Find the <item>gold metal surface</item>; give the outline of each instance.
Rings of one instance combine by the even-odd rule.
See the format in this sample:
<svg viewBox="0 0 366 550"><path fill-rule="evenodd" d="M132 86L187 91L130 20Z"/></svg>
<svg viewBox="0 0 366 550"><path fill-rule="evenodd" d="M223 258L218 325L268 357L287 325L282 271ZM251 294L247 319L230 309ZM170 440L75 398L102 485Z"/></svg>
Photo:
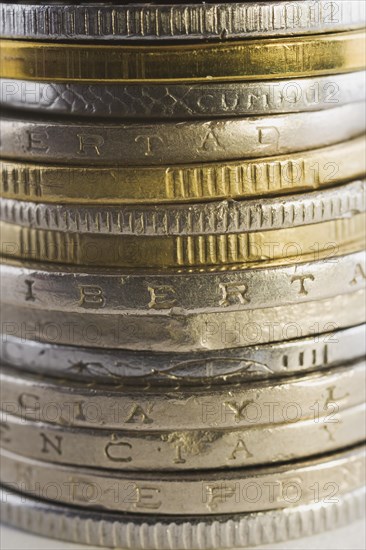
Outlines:
<svg viewBox="0 0 366 550"><path fill-rule="evenodd" d="M196 82L210 80L260 80L334 74L363 69L366 61L365 31L352 31L313 36L279 39L261 39L227 43L172 46L127 46L123 45L111 46L83 44L1 40L1 77L60 82L177 82L182 80Z"/></svg>
<svg viewBox="0 0 366 550"><path fill-rule="evenodd" d="M101 203L106 204L180 202L277 195L283 195L301 191L323 188L361 177L366 173L366 138L362 136L353 140L332 146L300 153L257 159L228 162L196 164L172 166L136 167L96 167L30 163L8 160L3 160L0 164L0 195L7 198L40 202L82 203L86 204Z"/></svg>
<svg viewBox="0 0 366 550"><path fill-rule="evenodd" d="M362 0L243 2L239 3L106 6L87 2L77 8L52 2L9 4L0 9L0 101L5 108L0 121L0 243L1 293L0 412L0 497L5 522L48 535L101 546L156 549L245 547L308 535L363 515L365 480L365 413L366 227L365 182L366 173L365 94L366 49L365 6Z"/></svg>
<svg viewBox="0 0 366 550"><path fill-rule="evenodd" d="M254 263L268 261L294 259L301 261L315 260L328 251L328 257L341 254L344 248L350 245L355 245L359 251L365 248L365 232L366 214L360 214L349 218L334 220L317 224L269 231L231 234L209 234L189 236L165 236L161 237L129 236L62 232L29 228L0 221L0 241L3 255L8 257L89 266L122 267L181 267L219 265L228 265L245 262Z"/></svg>

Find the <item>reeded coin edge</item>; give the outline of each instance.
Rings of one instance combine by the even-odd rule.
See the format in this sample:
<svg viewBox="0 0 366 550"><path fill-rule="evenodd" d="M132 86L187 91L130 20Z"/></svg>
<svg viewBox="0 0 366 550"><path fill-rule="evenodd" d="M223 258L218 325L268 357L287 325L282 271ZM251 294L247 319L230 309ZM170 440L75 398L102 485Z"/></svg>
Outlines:
<svg viewBox="0 0 366 550"><path fill-rule="evenodd" d="M275 2L267 2L260 6L254 5L250 2L202 4L187 4L167 2L168 5L143 5L139 4L106 6L89 3L79 6L43 3L41 6L24 4L14 5L7 3L2 8L2 35L14 38L25 38L63 40L75 39L82 40L152 40L156 41L169 40L190 40L238 38L242 37L281 36L339 31L361 27L365 17L363 2L340 0L330 3L326 0L308 1L302 0L301 6L289 7L285 0Z"/></svg>
<svg viewBox="0 0 366 550"><path fill-rule="evenodd" d="M136 517L129 515L102 513L75 507L68 507L38 500L5 489L0 492L0 507L3 523L37 534L76 543L112 547L120 547L133 550L176 550L187 549L208 550L236 548L275 543L303 537L307 537L349 524L364 516L366 489L362 488L344 495L336 503L320 503L316 506L304 505L284 510L229 516L214 516L210 518L168 517L156 519L152 516Z"/></svg>
<svg viewBox="0 0 366 550"><path fill-rule="evenodd" d="M32 228L66 232L117 235L169 236L174 235L192 235L266 231L321 223L365 212L366 208L365 194L366 188L366 179L363 178L338 187L296 195L290 195L286 198L269 198L261 201L253 200L240 201L228 200L212 203L201 203L182 205L169 204L156 207L149 205L122 206L96 205L92 206L37 203L6 198L2 198L0 205L0 220L9 223Z"/></svg>

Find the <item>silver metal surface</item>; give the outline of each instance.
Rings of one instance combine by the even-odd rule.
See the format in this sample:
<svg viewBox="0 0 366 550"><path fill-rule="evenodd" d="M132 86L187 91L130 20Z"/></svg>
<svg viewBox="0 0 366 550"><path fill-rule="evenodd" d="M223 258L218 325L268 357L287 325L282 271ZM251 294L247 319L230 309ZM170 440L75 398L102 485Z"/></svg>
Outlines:
<svg viewBox="0 0 366 550"><path fill-rule="evenodd" d="M1 447L15 453L38 460L44 460L56 464L70 465L77 471L78 466L118 470L170 471L228 469L290 461L331 452L357 444L365 440L366 434L365 420L366 404L344 409L335 402L329 402L327 411L314 411L314 417L306 420L298 420L289 406L286 423L231 429L186 430L183 422L180 431L135 432L128 430L78 429L27 420L8 414L1 414Z"/></svg>
<svg viewBox="0 0 366 550"><path fill-rule="evenodd" d="M207 162L260 157L296 152L323 147L356 137L364 131L365 102L357 102L328 110L261 117L217 119L198 121L115 124L102 122L82 122L57 120L27 119L8 115L2 117L0 123L2 139L0 152L3 158L45 162L58 162L62 164L82 164L101 165L111 163L115 165L151 165Z"/></svg>
<svg viewBox="0 0 366 550"><path fill-rule="evenodd" d="M0 339L0 356L3 363L15 368L43 375L97 383L124 385L135 384L141 387L167 385L177 387L203 384L207 387L218 384L226 384L302 374L314 370L322 370L359 359L366 355L366 325L359 325L345 330L340 330L311 337L266 345L227 349L223 351L187 353L159 353L93 348L87 348L49 344L3 335Z"/></svg>
<svg viewBox="0 0 366 550"><path fill-rule="evenodd" d="M6 524L41 535L68 541L72 543L123 548L131 550L181 550L184 542L186 550L217 550L250 547L271 544L298 538L306 537L342 526L350 527L353 522L365 516L365 487L353 491L350 491L334 499L324 499L314 505L291 506L285 509L235 515L209 516L161 517L155 518L150 515L134 515L114 513L61 505L36 499L29 495L21 495L7 488L2 489L0 495L0 505L2 520Z"/></svg>
<svg viewBox="0 0 366 550"><path fill-rule="evenodd" d="M311 78L257 82L250 81L219 83L156 85L152 84L144 85L61 83L33 82L22 80L0 79L0 107L36 111L41 114L70 115L90 117L102 117L144 119L172 119L177 118L188 119L200 117L226 117L274 114L321 110L364 100L366 82L364 70L353 73Z"/></svg>
<svg viewBox="0 0 366 550"><path fill-rule="evenodd" d="M315 459L279 465L226 471L154 474L138 472L121 472L83 468L75 469L26 458L4 450L1 451L1 483L11 489L52 501L82 506L86 508L143 514L151 513L156 521L160 515L208 515L246 513L281 509L304 504L314 505L332 498L337 499L348 492L363 488L365 482L365 470L366 460L364 446L358 446L339 453L329 454Z"/></svg>
<svg viewBox="0 0 366 550"><path fill-rule="evenodd" d="M2 287L1 302L20 307L25 306L29 309L57 312L61 315L71 312L82 314L86 320L92 314L137 314L168 318L179 317L189 313L200 314L252 310L326 299L363 289L366 285L366 252L362 251L332 258L332 246L329 246L329 258L289 265L247 268L238 264L227 270L168 271L118 269L78 268L73 266L1 260L0 271Z"/></svg>
<svg viewBox="0 0 366 550"><path fill-rule="evenodd" d="M314 224L336 219L345 218L366 211L366 180L361 180L320 191L283 197L256 199L241 201L230 200L218 202L187 204L109 206L104 204L87 206L85 205L36 203L11 199L2 199L0 205L0 220L31 228L80 233L115 234L156 236L237 233L262 231Z"/></svg>
<svg viewBox="0 0 366 550"><path fill-rule="evenodd" d="M349 327L365 322L366 306L365 290L361 289L354 292L325 299L250 310L223 310L218 312L196 313L166 310L159 316L155 314L149 315L134 312L128 315L104 314L100 312L88 312L88 316L83 309L80 313L68 312L60 315L59 311L39 310L28 307L26 300L23 307L2 303L2 320L1 331L5 337L10 335L26 340L35 340L48 343L94 347L167 352L186 352L216 350L290 340Z"/></svg>
<svg viewBox="0 0 366 550"><path fill-rule="evenodd" d="M102 386L98 384L55 379L22 373L6 366L1 366L1 406L5 421L7 413L31 420L74 427L98 429L125 430L140 432L204 430L262 426L266 424L277 425L302 419L312 419L329 414L331 420L339 410L365 403L365 361L361 360L354 364L295 377L275 380L261 381L214 388L188 388L180 391L176 389L135 387Z"/></svg>
<svg viewBox="0 0 366 550"><path fill-rule="evenodd" d="M3 3L0 15L0 35L11 38L61 40L191 40L283 36L342 31L362 27L365 22L365 6L363 0L303 0L299 3L282 0L257 3L249 1L245 2L213 3L184 3L149 4L133 3L126 5L122 3L107 4L90 2L79 5L68 5L60 2L20 3Z"/></svg>

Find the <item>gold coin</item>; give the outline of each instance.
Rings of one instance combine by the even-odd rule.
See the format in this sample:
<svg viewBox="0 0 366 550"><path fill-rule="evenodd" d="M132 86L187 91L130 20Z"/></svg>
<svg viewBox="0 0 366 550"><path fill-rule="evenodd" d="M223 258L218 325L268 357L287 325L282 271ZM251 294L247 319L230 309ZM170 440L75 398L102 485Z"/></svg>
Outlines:
<svg viewBox="0 0 366 550"><path fill-rule="evenodd" d="M0 40L1 56L1 77L8 78L62 82L162 82L229 80L265 80L277 78L292 78L349 72L363 69L366 62L365 31L352 31L311 36L238 41L228 43L158 46L152 45L146 46L104 45L6 40Z"/></svg>
<svg viewBox="0 0 366 550"><path fill-rule="evenodd" d="M359 214L351 217L311 225L279 229L263 232L253 232L230 234L208 234L188 236L168 236L150 237L142 236L77 233L69 233L25 227L5 222L0 222L0 239L2 254L9 257L88 266L121 267L181 267L219 265L227 265L239 263L254 263L293 259L304 261L324 255L329 257L343 253L344 248L353 245L358 251L365 248L365 232L366 214Z"/></svg>
<svg viewBox="0 0 366 550"><path fill-rule="evenodd" d="M171 166L135 167L93 167L27 163L10 160L5 160L0 163L0 195L6 198L39 202L84 203L97 203L101 202L110 204L137 203L180 202L290 194L295 192L328 187L344 181L349 181L362 177L366 171L366 140L363 136L337 145L295 154L239 161Z"/></svg>

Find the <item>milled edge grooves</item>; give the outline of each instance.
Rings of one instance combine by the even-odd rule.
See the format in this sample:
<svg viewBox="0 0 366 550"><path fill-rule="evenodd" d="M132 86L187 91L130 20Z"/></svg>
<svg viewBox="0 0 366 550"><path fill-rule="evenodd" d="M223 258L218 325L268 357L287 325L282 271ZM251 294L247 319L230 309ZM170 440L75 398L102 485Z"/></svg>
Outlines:
<svg viewBox="0 0 366 550"><path fill-rule="evenodd" d="M335 503L319 503L318 507L303 506L286 509L279 512L271 511L241 516L217 516L209 520L205 518L195 519L180 517L175 520L168 518L154 522L154 517L135 518L129 515L105 514L71 507L59 506L22 496L7 489L1 492L1 505L2 521L6 524L41 535L76 543L112 547L121 547L133 550L186 550L192 549L205 550L236 548L269 544L309 536L346 525L362 517L365 512L365 487L347 494Z"/></svg>
<svg viewBox="0 0 366 550"><path fill-rule="evenodd" d="M331 32L361 27L365 19L365 7L362 1L339 0L330 3L326 0L316 1L302 0L300 9L293 11L284 0L280 2L264 2L259 6L250 2L202 4L174 4L168 1L164 4L148 5L135 4L106 6L92 2L78 6L59 3L48 5L16 4L6 3L1 10L1 35L13 38L28 38L62 40L141 40L147 41L218 39L265 36L285 36Z"/></svg>

